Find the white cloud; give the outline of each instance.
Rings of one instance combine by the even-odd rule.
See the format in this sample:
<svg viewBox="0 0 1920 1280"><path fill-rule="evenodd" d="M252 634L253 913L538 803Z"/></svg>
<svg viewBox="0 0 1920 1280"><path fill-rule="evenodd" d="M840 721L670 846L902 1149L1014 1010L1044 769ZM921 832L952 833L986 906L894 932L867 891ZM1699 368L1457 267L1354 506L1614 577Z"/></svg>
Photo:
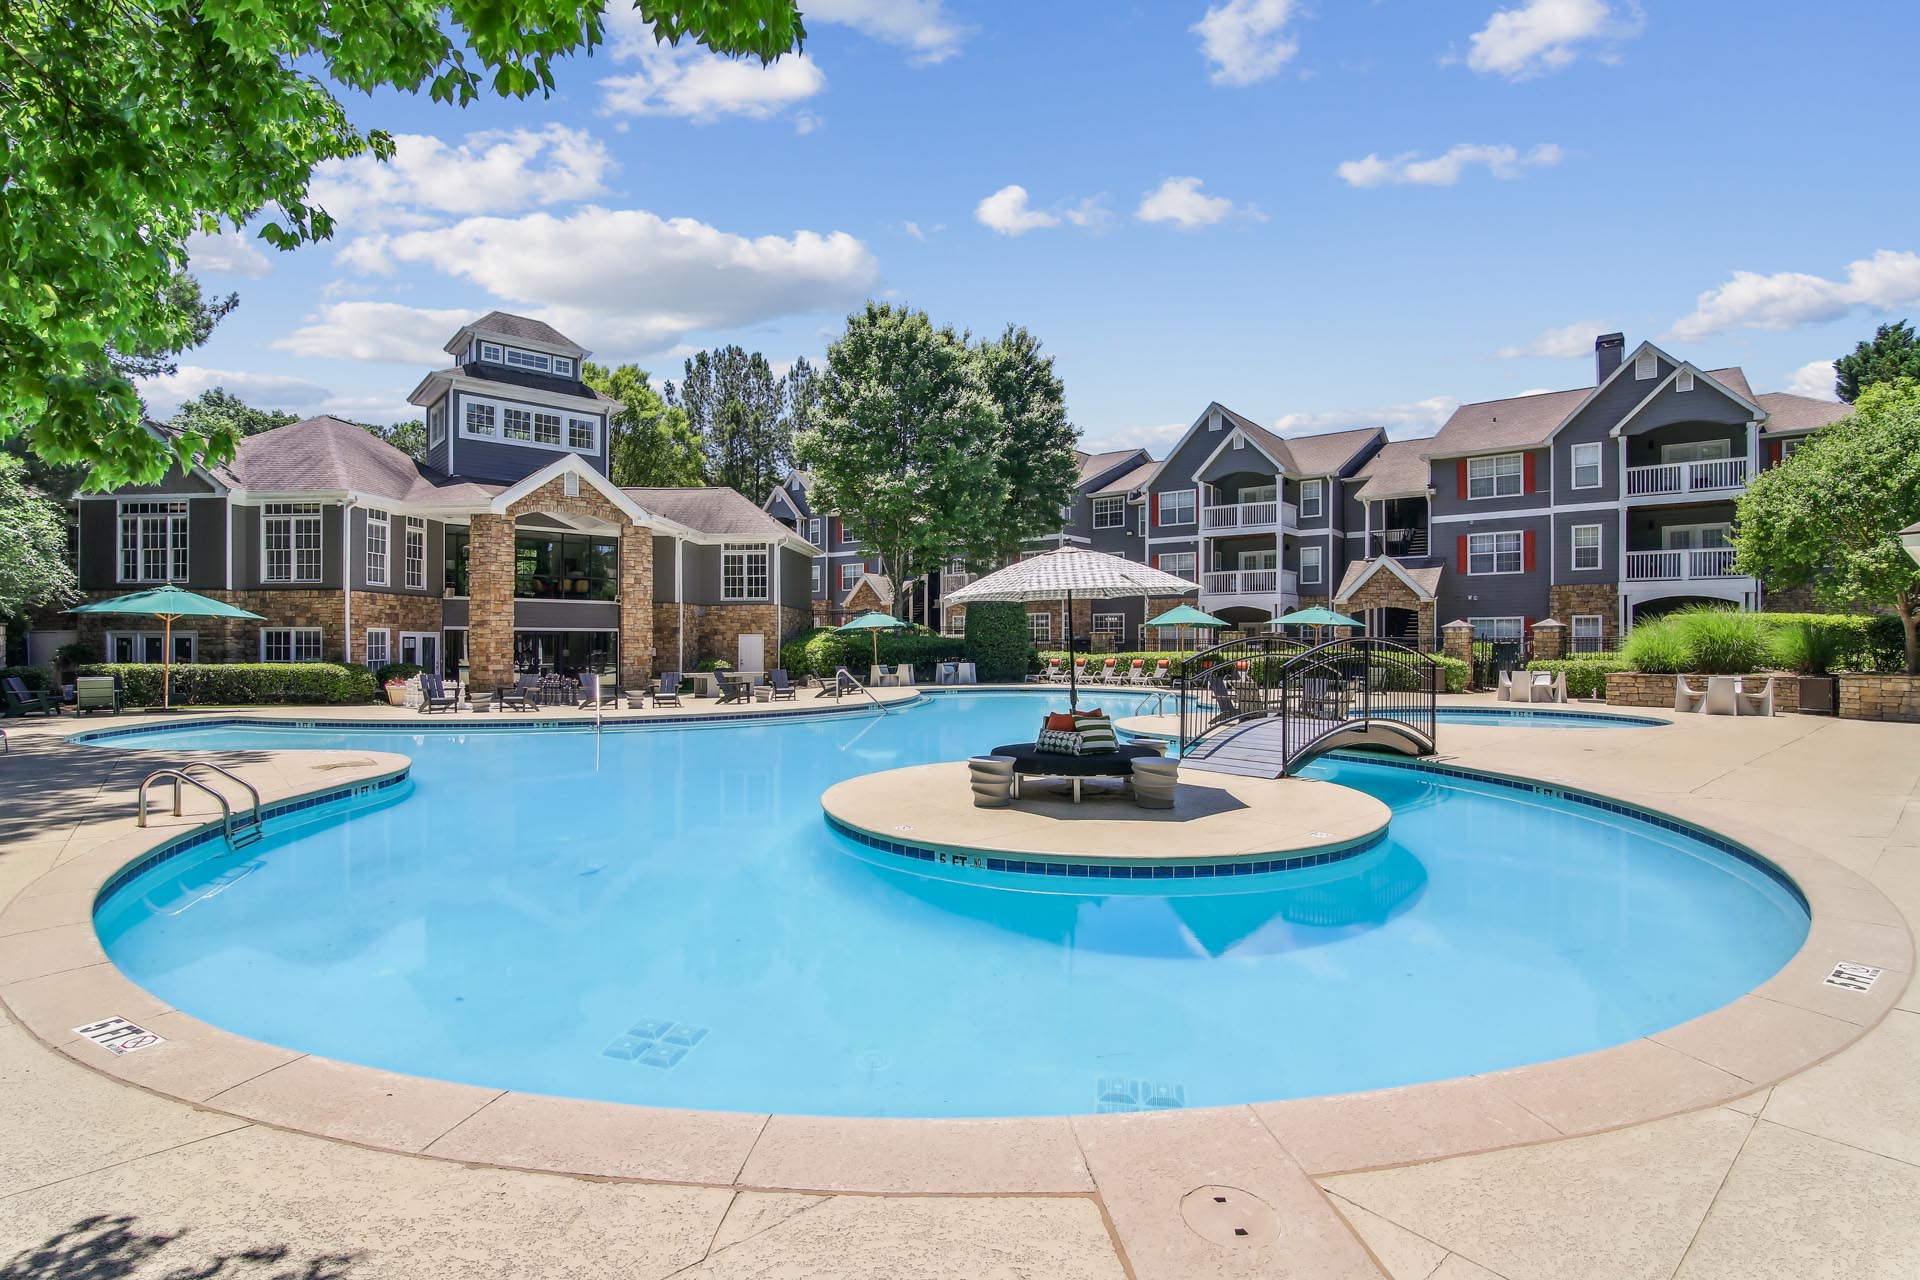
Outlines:
<svg viewBox="0 0 1920 1280"><path fill-rule="evenodd" d="M1084 435L1080 447L1090 452L1105 452L1144 447L1161 457L1177 442L1191 424L1185 421L1164 424L1113 428L1104 432L1090 430Z"/></svg>
<svg viewBox="0 0 1920 1280"><path fill-rule="evenodd" d="M452 360L441 347L463 324L477 317L479 310L430 310L388 302L350 301L327 304L308 317L306 324L270 345L303 357L400 363L422 367L438 367Z"/></svg>
<svg viewBox="0 0 1920 1280"><path fill-rule="evenodd" d="M946 229L946 225L942 223L924 227L915 221L910 220L903 222L903 227L908 234L915 239L922 242L927 242L934 236Z"/></svg>
<svg viewBox="0 0 1920 1280"><path fill-rule="evenodd" d="M1527 357L1570 358L1591 354L1594 340L1598 335L1615 331L1614 327L1602 321L1578 321L1567 325L1546 330L1525 344L1500 348L1496 353L1499 358L1508 359Z"/></svg>
<svg viewBox="0 0 1920 1280"><path fill-rule="evenodd" d="M1583 44L1616 41L1638 35L1645 18L1635 0L1627 0L1618 13L1608 0L1528 0L1516 8L1496 11L1481 30L1471 36L1467 63L1473 70L1521 80L1559 70L1576 59ZM1613 60L1613 53L1602 53L1602 61Z"/></svg>
<svg viewBox="0 0 1920 1280"><path fill-rule="evenodd" d="M1215 224L1235 214L1263 221L1265 216L1250 206L1237 206L1227 197L1204 195L1199 190L1203 180L1196 177L1168 177L1158 188L1144 194L1134 216L1142 222L1171 222L1184 230Z"/></svg>
<svg viewBox="0 0 1920 1280"><path fill-rule="evenodd" d="M692 332L745 325L852 304L867 295L878 277L878 263L862 241L845 232L798 231L789 236L742 237L689 218L664 219L648 211L588 206L562 218L541 211L516 218L472 218L444 227L375 238L356 251L356 260L375 267L417 263L464 280L513 306L547 320L590 347L621 346L654 353ZM437 344L453 331L450 326L428 325L428 336Z"/></svg>
<svg viewBox="0 0 1920 1280"><path fill-rule="evenodd" d="M1814 360L1800 367L1789 378L1785 390L1794 394L1827 401L1838 401L1835 391L1836 375L1833 362L1826 360Z"/></svg>
<svg viewBox="0 0 1920 1280"><path fill-rule="evenodd" d="M220 387L256 407L305 412L320 412L320 406L332 396L332 391L320 385L297 377L182 365L175 372L142 380L139 387L150 416L163 419L172 416L185 401L215 387Z"/></svg>
<svg viewBox="0 0 1920 1280"><path fill-rule="evenodd" d="M1297 0L1230 0L1212 7L1190 29L1200 37L1204 54L1213 67L1210 79L1217 84L1244 86L1273 76L1298 53L1299 42L1286 28L1298 10Z"/></svg>
<svg viewBox="0 0 1920 1280"><path fill-rule="evenodd" d="M1273 430L1284 436L1296 436L1373 426L1384 427L1391 439L1420 438L1434 434L1459 405L1458 397L1436 396L1416 401L1368 409L1299 412L1282 415L1274 422Z"/></svg>
<svg viewBox="0 0 1920 1280"><path fill-rule="evenodd" d="M1492 176L1502 179L1518 178L1524 168L1558 165L1564 157L1558 144L1538 144L1522 154L1515 146L1462 143L1440 155L1424 159L1414 152L1404 152L1385 160L1372 152L1361 160L1342 162L1336 169L1337 175L1353 187L1370 188L1389 185L1453 186L1469 167L1484 166Z"/></svg>
<svg viewBox="0 0 1920 1280"><path fill-rule="evenodd" d="M385 164L368 155L320 164L311 187L312 200L344 224L358 229L429 224L435 217L512 212L541 205L581 200L605 192L604 179L618 166L604 145L587 132L553 124L543 128L473 132L456 146L430 135L398 134L393 159Z"/></svg>
<svg viewBox="0 0 1920 1280"><path fill-rule="evenodd" d="M935 64L957 55L972 29L955 21L945 10L941 0L810 0L805 9L806 23L825 22L848 26L863 34L908 50L911 62L922 65Z"/></svg>
<svg viewBox="0 0 1920 1280"><path fill-rule="evenodd" d="M1675 323L1668 335L1680 341L1694 340L1735 328L1782 330L1839 319L1857 310L1888 310L1920 303L1920 255L1910 251L1881 250L1869 258L1848 263L1846 280L1833 280L1805 273L1785 272L1767 275L1737 270L1729 282L1700 295L1694 312Z"/></svg>
<svg viewBox="0 0 1920 1280"><path fill-rule="evenodd" d="M697 123L710 123L726 116L767 119L810 99L826 88L826 76L806 54L788 54L765 66L756 59L734 59L720 56L686 39L678 47L660 42L632 5L614 4L607 12L608 47L615 63L636 63L638 68L629 74L601 79L601 114L686 117ZM800 124L803 132L810 131L819 121L810 115Z"/></svg>
<svg viewBox="0 0 1920 1280"><path fill-rule="evenodd" d="M272 271L272 263L251 237L241 230L223 227L217 234L194 232L187 237L186 246L189 256L189 270L197 274L210 273L236 275L257 279L267 276Z"/></svg>
<svg viewBox="0 0 1920 1280"><path fill-rule="evenodd" d="M1059 226L1062 220L1060 215L1030 208L1028 191L1022 185L1010 184L982 199L975 208L976 221L998 233L1009 236L1018 236L1032 230Z"/></svg>

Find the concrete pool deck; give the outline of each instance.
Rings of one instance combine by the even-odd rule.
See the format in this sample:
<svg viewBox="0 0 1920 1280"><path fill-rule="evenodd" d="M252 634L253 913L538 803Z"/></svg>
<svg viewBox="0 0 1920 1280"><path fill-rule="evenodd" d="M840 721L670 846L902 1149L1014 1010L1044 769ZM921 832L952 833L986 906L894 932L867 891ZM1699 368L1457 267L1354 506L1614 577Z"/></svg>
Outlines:
<svg viewBox="0 0 1920 1280"><path fill-rule="evenodd" d="M152 1274L246 1249L283 1246L292 1260L343 1254L336 1275L571 1275L693 1276L1413 1276L1443 1280L1490 1276L1909 1276L1920 1261L1920 1003L1908 989L1910 921L1920 917L1920 738L1911 727L1793 717L1762 721L1678 716L1669 728L1569 732L1513 726L1444 726L1446 761L1593 789L1726 832L1787 866L1815 904L1805 977L1842 958L1887 970L1869 993L1790 987L1793 969L1714 1017L1587 1058L1378 1094L1176 1113L1031 1121L838 1121L616 1109L415 1081L249 1044L148 1004L100 1009L100 998L134 1000L91 939L88 884L154 841L131 826L132 786L162 758L59 743L74 724L8 722L15 746L0 771L0 1081L0 1257L31 1249L149 1258L125 1274ZM374 752L218 752L272 795L301 794L394 768ZM113 1012L170 1035L168 1045L117 1059L71 1038L71 1026ZM153 1055L202 1035L234 1043L184 1071ZM1250 1234L1220 1245L1202 1188L1215 1187ZM100 1213L134 1219L56 1239L66 1227ZM600 1182L524 1170L598 1168Z"/></svg>

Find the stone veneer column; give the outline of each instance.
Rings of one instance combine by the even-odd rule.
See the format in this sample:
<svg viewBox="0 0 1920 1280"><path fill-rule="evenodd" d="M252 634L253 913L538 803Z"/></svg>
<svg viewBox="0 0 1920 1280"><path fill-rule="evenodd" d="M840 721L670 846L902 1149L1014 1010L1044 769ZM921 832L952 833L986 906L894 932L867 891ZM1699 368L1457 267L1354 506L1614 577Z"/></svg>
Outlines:
<svg viewBox="0 0 1920 1280"><path fill-rule="evenodd" d="M1464 620L1457 620L1447 624L1441 628L1443 639L1443 652L1447 657L1471 663L1472 655L1473 624Z"/></svg>
<svg viewBox="0 0 1920 1280"><path fill-rule="evenodd" d="M1535 623L1532 629L1532 651L1534 659L1555 660L1565 656L1567 625L1550 617Z"/></svg>
<svg viewBox="0 0 1920 1280"><path fill-rule="evenodd" d="M489 694L497 687L513 683L514 621L514 518L482 513L471 518L469 545L469 613L468 654L470 686Z"/></svg>
<svg viewBox="0 0 1920 1280"><path fill-rule="evenodd" d="M653 599L653 537L649 528L628 525L622 528L619 551L620 595L619 678L621 686L629 691L644 690L653 673L655 638L655 603Z"/></svg>

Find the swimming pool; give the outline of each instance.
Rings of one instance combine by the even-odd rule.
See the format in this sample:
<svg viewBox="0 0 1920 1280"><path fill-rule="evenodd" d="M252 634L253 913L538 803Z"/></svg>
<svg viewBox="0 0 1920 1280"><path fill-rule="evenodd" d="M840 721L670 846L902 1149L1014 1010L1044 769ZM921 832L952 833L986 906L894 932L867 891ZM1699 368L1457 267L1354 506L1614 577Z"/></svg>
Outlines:
<svg viewBox="0 0 1920 1280"><path fill-rule="evenodd" d="M943 695L890 715L610 731L227 727L114 736L108 746L187 748L335 747L399 751L413 758L412 782L389 803L279 831L236 856L211 843L145 872L99 905L95 923L112 960L174 1007L243 1035L373 1067L521 1091L677 1107L842 1115L944 1116L1049 1114L1211 1105L1407 1084L1557 1057L1628 1040L1722 1006L1766 979L1801 945L1809 920L1800 899L1771 875L1685 834L1552 795L1355 758L1319 761L1312 775L1364 789L1394 809L1388 841L1351 862L1171 896L1155 881L1101 889L1046 880L1046 892L928 878L863 856L824 825L817 798L832 781L881 768L951 758L1028 733L1056 693Z"/></svg>
<svg viewBox="0 0 1920 1280"><path fill-rule="evenodd" d="M1435 712L1438 724L1565 729L1599 729L1640 728L1668 725L1669 721L1651 716L1559 709L1537 709L1476 706L1472 707L1442 707Z"/></svg>

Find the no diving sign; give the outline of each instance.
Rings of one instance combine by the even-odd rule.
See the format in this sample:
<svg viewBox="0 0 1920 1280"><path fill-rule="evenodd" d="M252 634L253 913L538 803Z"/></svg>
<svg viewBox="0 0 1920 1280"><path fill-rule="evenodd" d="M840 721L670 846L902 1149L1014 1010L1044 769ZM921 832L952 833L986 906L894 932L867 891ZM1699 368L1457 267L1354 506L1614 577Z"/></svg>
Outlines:
<svg viewBox="0 0 1920 1280"><path fill-rule="evenodd" d="M115 1016L73 1029L74 1033L98 1045L112 1054L122 1055L164 1043L164 1037L146 1030L123 1018Z"/></svg>

